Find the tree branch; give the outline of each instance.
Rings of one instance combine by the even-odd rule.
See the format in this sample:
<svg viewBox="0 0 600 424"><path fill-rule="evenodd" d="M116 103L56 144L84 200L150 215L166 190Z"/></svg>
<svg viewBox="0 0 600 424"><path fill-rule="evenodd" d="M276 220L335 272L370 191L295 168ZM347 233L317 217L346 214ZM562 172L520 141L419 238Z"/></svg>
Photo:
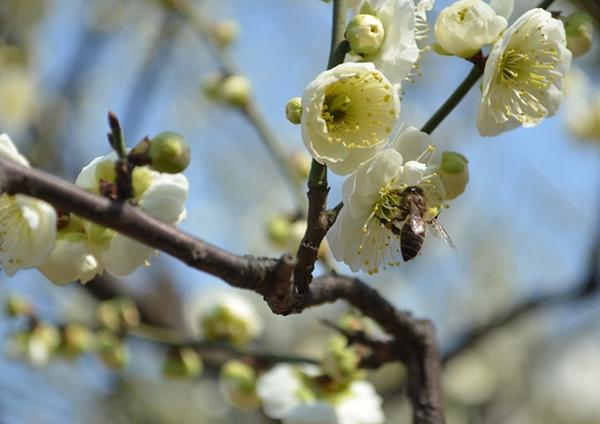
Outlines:
<svg viewBox="0 0 600 424"><path fill-rule="evenodd" d="M153 218L128 203L116 201L93 194L44 172L24 167L0 155L0 180L2 188L10 194L22 194L44 200L60 210L71 212L98 224L108 227L145 244L161 250L194 268L217 276L233 286L251 290L263 295L273 312L280 314L298 313L309 307L344 299L373 319L388 333L394 337L397 343L397 359L406 362L409 372L409 395L414 407L415 424L443 424L439 380L440 360L431 322L414 319L409 313L398 311L374 289L355 278L331 275L315 279L305 295L288 289L296 261L288 254L279 259L235 255L203 241Z"/></svg>
<svg viewBox="0 0 600 424"><path fill-rule="evenodd" d="M413 419L416 424L444 424L441 387L440 382L441 363L439 351L435 337L435 331L431 321L415 319L409 312L399 311L374 289L356 278L331 275L317 278L311 284L306 306L313 306L331 302L342 298L357 308L366 316L370 317L382 327L386 332L394 337L395 341L397 358L406 364L408 371L408 394L413 407Z"/></svg>

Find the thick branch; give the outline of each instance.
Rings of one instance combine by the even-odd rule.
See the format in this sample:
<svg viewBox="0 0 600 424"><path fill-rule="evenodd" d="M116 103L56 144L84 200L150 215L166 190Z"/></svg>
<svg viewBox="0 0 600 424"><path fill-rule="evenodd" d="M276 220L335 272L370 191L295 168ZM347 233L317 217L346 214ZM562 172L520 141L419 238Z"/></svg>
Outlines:
<svg viewBox="0 0 600 424"><path fill-rule="evenodd" d="M356 278L337 276L326 276L315 279L311 285L306 306L313 306L334 301L338 299L343 299L359 309L365 315L377 322L386 332L394 337L396 344L396 356L408 366L408 392L413 408L413 414L414 422L418 424L439 424L444 423L440 382L441 361L433 326L430 321L415 319L410 313L399 311L374 289Z"/></svg>
<svg viewBox="0 0 600 424"><path fill-rule="evenodd" d="M0 180L3 189L12 194L18 193L28 195L46 201L58 209L70 212L112 229L173 256L192 267L219 277L236 287L251 289L264 294L269 292L265 284L276 268L277 261L269 259L261 259L250 256L237 256L216 247L153 218L127 203L115 201L93 194L53 176L38 170L25 168L8 159L0 156Z"/></svg>

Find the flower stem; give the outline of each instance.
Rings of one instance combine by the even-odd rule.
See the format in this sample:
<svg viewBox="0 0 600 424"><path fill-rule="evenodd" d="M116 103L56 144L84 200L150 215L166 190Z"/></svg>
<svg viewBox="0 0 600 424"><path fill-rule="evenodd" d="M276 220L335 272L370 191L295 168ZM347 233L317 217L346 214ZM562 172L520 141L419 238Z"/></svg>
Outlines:
<svg viewBox="0 0 600 424"><path fill-rule="evenodd" d="M304 216L306 213L306 197L301 185L297 180L295 172L289 163L287 154L280 140L269 126L263 114L251 100L248 105L244 107L236 108L256 130L262 143L268 151L288 185L297 206ZM233 75L239 73L234 62L226 51L215 44L214 39L210 31L210 23L199 13L192 6L188 0L179 0L168 2L165 6L183 18L202 40L215 60L220 66L222 72L226 75Z"/></svg>
<svg viewBox="0 0 600 424"><path fill-rule="evenodd" d="M433 115L420 130L430 135L439 125L461 101L472 87L474 86L482 75L483 71L480 67L474 66L471 71L463 81L440 108Z"/></svg>

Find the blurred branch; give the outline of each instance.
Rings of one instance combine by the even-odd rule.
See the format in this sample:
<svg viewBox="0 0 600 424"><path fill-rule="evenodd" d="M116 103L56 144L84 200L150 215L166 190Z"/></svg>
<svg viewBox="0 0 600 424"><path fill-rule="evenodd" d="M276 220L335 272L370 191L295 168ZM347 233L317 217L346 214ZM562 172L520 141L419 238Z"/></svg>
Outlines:
<svg viewBox="0 0 600 424"><path fill-rule="evenodd" d="M202 341L190 339L183 336L178 332L162 328L145 325L141 325L129 330L128 334L154 343L172 347L185 347L192 348L200 353L207 353L214 352L240 358L250 358L255 362L262 365L270 365L278 362L321 364L318 359L297 355L284 353L268 352L256 349L236 347L230 343L214 341Z"/></svg>
<svg viewBox="0 0 600 424"><path fill-rule="evenodd" d="M305 194L298 182L294 171L289 164L288 157L280 141L268 124L268 121L261 112L254 101L251 98L246 106L237 108L255 129L264 145L287 183L300 211L304 213L306 206ZM211 33L209 22L186 0L161 0L164 7L177 13L198 35L207 47L225 75L234 75L238 73L233 61L224 49L217 46Z"/></svg>
<svg viewBox="0 0 600 424"><path fill-rule="evenodd" d="M165 12L161 18L158 28L149 45L149 48L144 57L142 66L134 79L134 84L129 93L123 116L123 124L126 131L132 133L136 131L141 120L147 111L149 101L159 86L158 81L165 66L169 64L169 55L172 54L174 42L181 30L178 20L174 18L174 14Z"/></svg>
<svg viewBox="0 0 600 424"><path fill-rule="evenodd" d="M544 311L553 307L562 306L575 302L580 302L594 297L600 290L600 277L599 273L600 253L600 230L599 228L594 245L591 250L589 264L581 282L564 291L552 294L535 295L522 301L483 324L468 330L459 338L459 342L443 354L444 363L448 362L498 330L504 328L522 318Z"/></svg>
<svg viewBox="0 0 600 424"><path fill-rule="evenodd" d="M410 313L398 311L374 289L356 278L332 275L315 279L305 295L287 288L293 287L292 276L296 261L289 254L277 259L235 255L194 237L151 217L132 205L95 195L42 171L26 168L0 155L0 179L3 189L10 194L18 193L38 198L51 204L57 209L70 212L172 255L190 266L218 277L236 287L252 290L262 295L274 313L283 314L298 313L309 307L344 299L378 323L385 331L396 339L397 345L396 354L398 359L406 363L408 369L409 394L414 410L414 419L417 424L438 424L444 422L441 403L439 351L434 336L434 328L430 322L413 318Z"/></svg>

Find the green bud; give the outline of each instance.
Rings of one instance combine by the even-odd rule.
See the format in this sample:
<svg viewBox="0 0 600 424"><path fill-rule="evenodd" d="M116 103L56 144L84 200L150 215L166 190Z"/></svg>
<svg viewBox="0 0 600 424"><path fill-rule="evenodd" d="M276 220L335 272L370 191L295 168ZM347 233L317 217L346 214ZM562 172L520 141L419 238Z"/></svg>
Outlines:
<svg viewBox="0 0 600 424"><path fill-rule="evenodd" d="M291 123L296 125L300 124L301 120L302 112L302 101L301 97L295 97L290 99L286 105L285 111L287 119Z"/></svg>
<svg viewBox="0 0 600 424"><path fill-rule="evenodd" d="M572 52L574 57L578 57L584 55L591 50L594 30L591 16L584 12L578 12L573 13L564 19L564 23L567 40L567 48Z"/></svg>
<svg viewBox="0 0 600 424"><path fill-rule="evenodd" d="M291 229L291 224L290 219L282 215L278 215L273 217L268 221L267 226L267 230L269 239L275 246L280 247L285 246L288 239L290 235Z"/></svg>
<svg viewBox="0 0 600 424"><path fill-rule="evenodd" d="M149 155L150 159L150 166L157 171L174 174L182 172L186 169L190 161L190 150L182 135L172 132L163 132L152 139L150 143Z"/></svg>
<svg viewBox="0 0 600 424"><path fill-rule="evenodd" d="M163 374L168 377L179 378L197 377L201 374L203 367L202 360L196 351L190 348L174 348L167 353L167 357L163 365Z"/></svg>
<svg viewBox="0 0 600 424"><path fill-rule="evenodd" d="M14 294L11 294L6 301L5 307L6 313L10 316L14 317L19 316L31 316L33 313L33 307L29 300L22 296Z"/></svg>
<svg viewBox="0 0 600 424"><path fill-rule="evenodd" d="M60 341L60 336L59 332L55 326L45 323L38 323L28 332L21 333L14 339L18 345L19 350L18 354L26 359L34 365L44 365L49 361L59 345Z"/></svg>
<svg viewBox="0 0 600 424"><path fill-rule="evenodd" d="M219 96L224 102L236 107L244 107L249 103L251 92L251 85L248 79L241 75L232 75L225 78L221 81Z"/></svg>
<svg viewBox="0 0 600 424"><path fill-rule="evenodd" d="M137 307L134 302L129 299L113 299L100 303L96 312L97 319L101 327L102 327L115 332L127 328L136 327L140 321L140 316Z"/></svg>
<svg viewBox="0 0 600 424"><path fill-rule="evenodd" d="M226 400L233 406L239 409L247 411L255 410L260 406L261 402L256 393L257 374L254 368L243 362L236 360L230 360L221 369L219 380L219 387Z"/></svg>
<svg viewBox="0 0 600 424"><path fill-rule="evenodd" d="M360 55L368 55L376 53L382 45L385 35L385 30L381 21L378 17L368 14L358 14L351 19L346 29L345 36L350 45L351 50Z"/></svg>
<svg viewBox="0 0 600 424"><path fill-rule="evenodd" d="M311 157L303 152L297 151L292 154L289 159L289 165L293 168L297 175L299 180L302 182L306 181L309 175L311 167L312 161Z"/></svg>
<svg viewBox="0 0 600 424"><path fill-rule="evenodd" d="M70 358L74 358L89 350L92 346L93 340L93 333L85 326L78 323L70 323L65 326L62 332L61 350L64 355Z"/></svg>
<svg viewBox="0 0 600 424"><path fill-rule="evenodd" d="M203 89L206 95L212 99L229 105L235 107L244 107L249 103L251 92L251 86L249 80L245 77L241 75L235 75L225 76L218 74L213 74L206 78L203 84Z"/></svg>
<svg viewBox="0 0 600 424"><path fill-rule="evenodd" d="M446 192L446 199L450 200L454 199L464 192L465 189L469 180L468 160L462 155L455 152L445 151L442 155L442 161L439 170L439 174Z"/></svg>
<svg viewBox="0 0 600 424"><path fill-rule="evenodd" d="M112 369L121 369L125 367L129 360L129 351L126 345L112 332L105 330L100 330L96 335L96 346L98 355L101 361L108 367Z"/></svg>
<svg viewBox="0 0 600 424"><path fill-rule="evenodd" d="M224 48L230 45L234 41L238 38L240 32L240 28L236 21L231 19L228 19L218 22L212 26L212 34L213 38L219 47Z"/></svg>
<svg viewBox="0 0 600 424"><path fill-rule="evenodd" d="M359 369L360 357L354 348L347 346L347 339L341 335L335 335L330 338L327 344L325 352L323 356L321 366L323 371L336 382L340 384L345 384L355 379L359 374Z"/></svg>

